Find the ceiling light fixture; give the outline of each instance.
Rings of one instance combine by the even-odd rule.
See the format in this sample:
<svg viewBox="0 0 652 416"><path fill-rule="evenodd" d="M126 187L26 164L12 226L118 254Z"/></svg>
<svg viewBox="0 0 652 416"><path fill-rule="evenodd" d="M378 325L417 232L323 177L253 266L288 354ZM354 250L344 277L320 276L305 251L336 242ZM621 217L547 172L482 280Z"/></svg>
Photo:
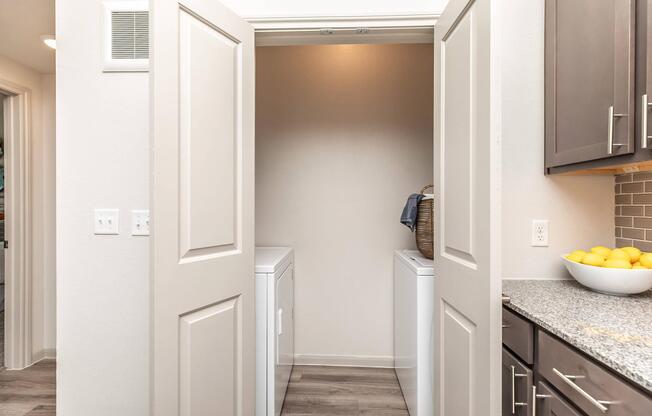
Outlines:
<svg viewBox="0 0 652 416"><path fill-rule="evenodd" d="M56 41L54 35L42 35L40 38L43 43L47 46L52 49L56 49Z"/></svg>

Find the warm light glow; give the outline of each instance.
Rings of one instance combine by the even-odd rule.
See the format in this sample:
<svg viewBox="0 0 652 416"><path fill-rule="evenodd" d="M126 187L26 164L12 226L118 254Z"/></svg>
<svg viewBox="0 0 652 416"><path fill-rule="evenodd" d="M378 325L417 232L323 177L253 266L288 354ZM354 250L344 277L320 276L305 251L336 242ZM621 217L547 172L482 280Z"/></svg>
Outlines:
<svg viewBox="0 0 652 416"><path fill-rule="evenodd" d="M42 40L44 44L52 49L56 49L56 41L53 35L44 35L42 36L41 37L41 41Z"/></svg>

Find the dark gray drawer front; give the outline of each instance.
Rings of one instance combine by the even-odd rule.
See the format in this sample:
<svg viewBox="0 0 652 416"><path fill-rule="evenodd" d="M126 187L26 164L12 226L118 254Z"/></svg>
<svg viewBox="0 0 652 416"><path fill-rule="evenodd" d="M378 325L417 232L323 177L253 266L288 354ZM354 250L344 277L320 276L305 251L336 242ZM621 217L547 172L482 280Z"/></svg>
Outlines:
<svg viewBox="0 0 652 416"><path fill-rule="evenodd" d="M533 373L526 365L519 361L516 357L503 347L502 362L502 416L529 416L532 412L532 397Z"/></svg>
<svg viewBox="0 0 652 416"><path fill-rule="evenodd" d="M533 347L533 324L507 309L503 308L502 320L503 326L502 332L503 342L508 348L518 355L518 357L528 364L532 365L534 360Z"/></svg>
<svg viewBox="0 0 652 416"><path fill-rule="evenodd" d="M561 341L542 331L538 331L538 372L569 399L576 406L591 416L652 416L652 399L597 364L576 352Z"/></svg>
<svg viewBox="0 0 652 416"><path fill-rule="evenodd" d="M533 414L535 416L581 416L581 413L577 411L548 386L544 382L539 382L537 385L535 401L536 408Z"/></svg>

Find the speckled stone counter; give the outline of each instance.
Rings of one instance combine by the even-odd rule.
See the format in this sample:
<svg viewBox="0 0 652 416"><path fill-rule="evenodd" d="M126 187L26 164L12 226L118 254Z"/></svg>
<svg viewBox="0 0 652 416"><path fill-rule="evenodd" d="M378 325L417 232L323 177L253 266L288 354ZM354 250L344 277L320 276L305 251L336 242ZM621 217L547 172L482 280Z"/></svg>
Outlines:
<svg viewBox="0 0 652 416"><path fill-rule="evenodd" d="M652 291L629 297L618 297L605 295L590 291L574 281L532 280L503 280L503 293L512 299L506 306L562 339L583 352L652 393Z"/></svg>

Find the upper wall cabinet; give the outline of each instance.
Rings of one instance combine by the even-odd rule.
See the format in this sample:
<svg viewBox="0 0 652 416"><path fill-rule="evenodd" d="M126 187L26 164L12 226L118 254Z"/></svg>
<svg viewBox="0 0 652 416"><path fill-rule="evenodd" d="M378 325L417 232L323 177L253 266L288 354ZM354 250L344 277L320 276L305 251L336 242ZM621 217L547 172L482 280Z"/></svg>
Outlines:
<svg viewBox="0 0 652 416"><path fill-rule="evenodd" d="M636 153L635 132L635 4L634 0L545 0L545 165L548 173L553 173L602 166L597 162ZM591 167L584 163L594 161Z"/></svg>

